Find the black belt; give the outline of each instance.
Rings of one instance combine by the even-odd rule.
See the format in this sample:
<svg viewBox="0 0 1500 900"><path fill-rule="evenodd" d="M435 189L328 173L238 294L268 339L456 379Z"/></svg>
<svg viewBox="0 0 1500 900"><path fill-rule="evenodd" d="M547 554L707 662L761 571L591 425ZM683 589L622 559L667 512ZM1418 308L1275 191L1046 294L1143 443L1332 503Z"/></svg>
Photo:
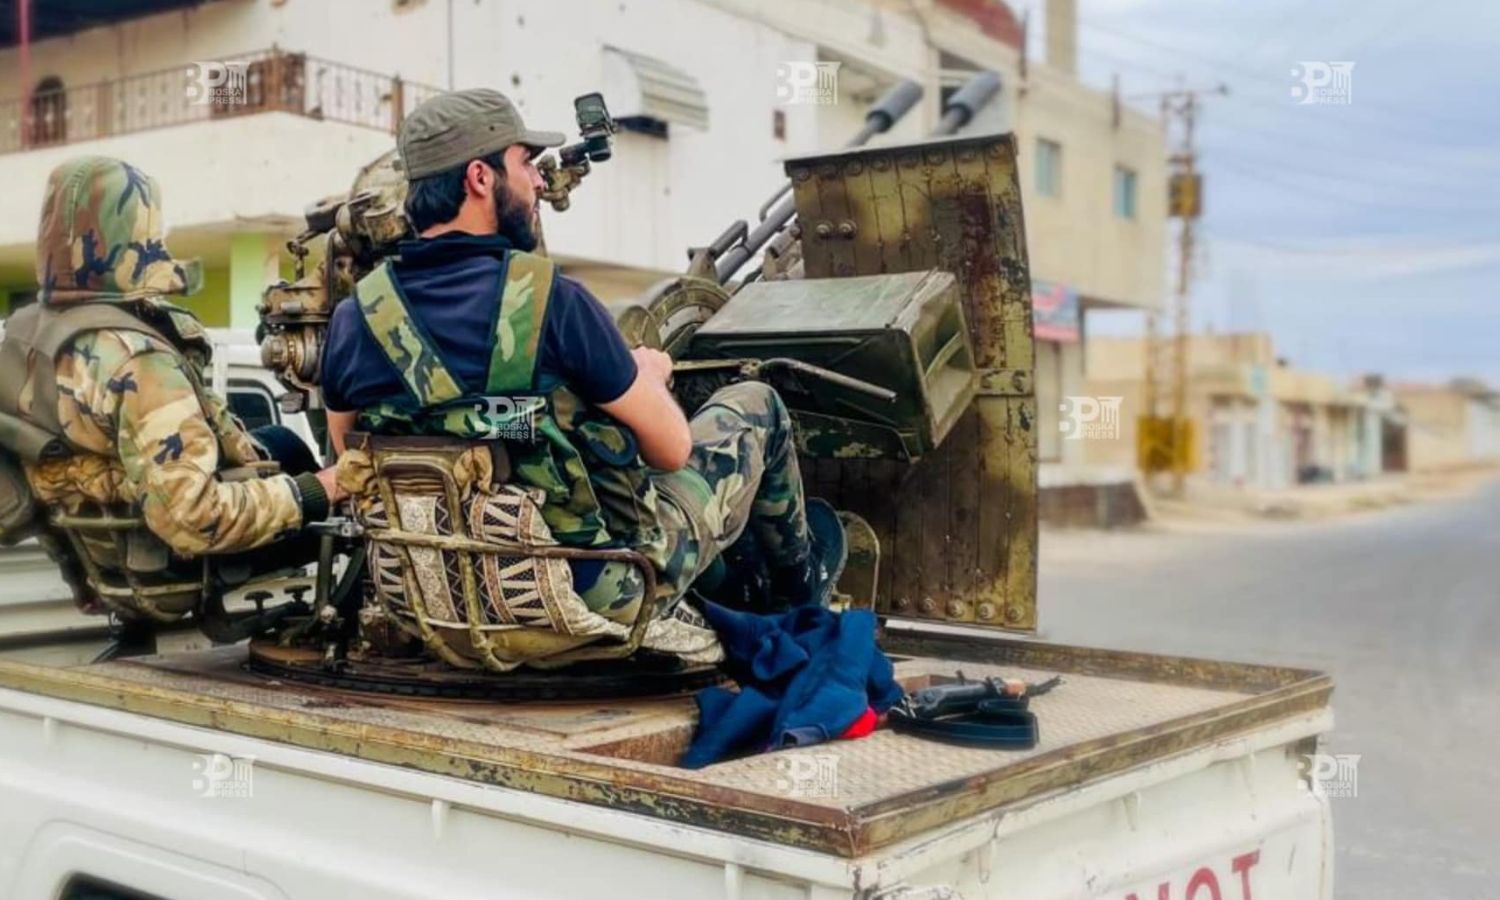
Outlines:
<svg viewBox="0 0 1500 900"><path fill-rule="evenodd" d="M887 719L896 731L947 742L1003 749L1032 749L1040 739L1037 718L1028 708L1028 697L1015 697L994 698L981 701L971 710L957 714L933 717L919 717L897 707L891 710Z"/></svg>

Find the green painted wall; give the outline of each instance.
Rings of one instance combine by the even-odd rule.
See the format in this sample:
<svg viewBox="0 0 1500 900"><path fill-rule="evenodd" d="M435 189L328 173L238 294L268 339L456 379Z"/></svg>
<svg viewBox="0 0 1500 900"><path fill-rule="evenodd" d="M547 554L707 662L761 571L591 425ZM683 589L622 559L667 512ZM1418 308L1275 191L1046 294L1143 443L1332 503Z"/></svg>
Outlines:
<svg viewBox="0 0 1500 900"><path fill-rule="evenodd" d="M208 327L221 328L230 327L230 284L229 269L223 268L206 268L203 273L203 287L197 294L179 301L184 306L191 310Z"/></svg>
<svg viewBox="0 0 1500 900"><path fill-rule="evenodd" d="M256 233L236 233L230 236L229 249L230 262L229 273L229 325L236 328L253 328L259 321L255 310L265 289L267 261L276 250L270 236Z"/></svg>
<svg viewBox="0 0 1500 900"><path fill-rule="evenodd" d="M229 273L227 268L204 269L204 285L200 292L190 297L178 298L179 303L192 311L207 327L229 327ZM12 310L10 296L12 292L29 292L35 289L34 282L29 281L0 281L0 317L8 316Z"/></svg>

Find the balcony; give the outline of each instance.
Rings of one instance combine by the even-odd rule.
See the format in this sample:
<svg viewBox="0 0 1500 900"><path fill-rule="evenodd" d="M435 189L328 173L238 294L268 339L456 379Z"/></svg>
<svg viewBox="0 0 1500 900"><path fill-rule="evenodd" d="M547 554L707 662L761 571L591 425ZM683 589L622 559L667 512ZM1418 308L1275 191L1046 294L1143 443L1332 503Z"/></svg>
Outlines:
<svg viewBox="0 0 1500 900"><path fill-rule="evenodd" d="M213 122L272 111L394 133L405 112L436 92L436 88L302 54L273 49L218 60L206 65L192 64L83 86L43 85L28 97L0 101L0 154L46 148L201 122Z"/></svg>
<svg viewBox="0 0 1500 900"><path fill-rule="evenodd" d="M0 217L0 317L33 295L37 217L50 171L70 156L94 154L125 159L156 179L161 186L171 249L178 257L203 259L206 289L188 303L210 326L253 327L260 288L277 276L281 243L303 228L302 212L311 202L349 188L358 170L394 147L394 133L404 114L438 89L278 48L217 61L211 66L186 65L94 84L37 89L28 100L0 101L0 182L7 186L7 208L20 213Z"/></svg>

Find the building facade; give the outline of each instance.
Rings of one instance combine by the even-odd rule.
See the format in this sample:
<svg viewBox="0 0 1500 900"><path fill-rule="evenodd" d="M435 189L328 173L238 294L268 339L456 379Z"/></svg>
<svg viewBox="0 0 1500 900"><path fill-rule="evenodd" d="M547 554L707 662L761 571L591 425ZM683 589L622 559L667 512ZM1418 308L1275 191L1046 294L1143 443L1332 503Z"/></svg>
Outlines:
<svg viewBox="0 0 1500 900"><path fill-rule="evenodd" d="M1405 413L1408 424L1408 462L1413 471L1431 471L1500 463L1500 392L1475 379L1457 379L1443 385L1405 383L1393 385L1391 391Z"/></svg>
<svg viewBox="0 0 1500 900"><path fill-rule="evenodd" d="M532 127L572 132L572 98L599 89L627 129L564 214L543 213L549 250L605 299L631 297L686 263L686 248L705 244L737 218L750 218L783 180L779 159L842 144L861 126L867 104L903 78L924 84L924 101L882 141L918 140L937 123L946 95L979 69L999 72L1003 89L967 131L1012 131L1017 139L1037 316L1038 453L1043 487L1132 479L1132 468L1091 464L1081 443L1064 439L1058 407L1085 389L1086 316L1094 308L1153 308L1162 297L1165 220L1165 153L1160 122L1077 80L1076 0L1051 0L1046 7L1046 53L1028 56L1022 24L1002 0L210 0L134 3L135 15L100 13L108 6L55 0L53 24L34 36L23 76L18 45L0 47L0 177L8 187L7 216L0 218L0 314L32 297L35 219L47 173L61 160L82 153L112 154L135 164L162 182L174 254L204 259L207 285L189 304L211 325L250 329L261 290L283 270L283 243L302 228L302 209L318 198L347 190L357 170L393 146L393 133L403 114L433 92L450 86L498 88L517 100ZM815 63L837 66L836 87L818 102L797 102L787 89L793 69ZM237 95L217 79L233 66L248 76Z"/></svg>
<svg viewBox="0 0 1500 900"><path fill-rule="evenodd" d="M1195 465L1190 480L1267 492L1301 484L1360 480L1402 468L1400 448L1386 444L1403 439L1404 420L1391 392L1377 379L1365 379L1351 386L1330 375L1297 369L1276 356L1269 333L1192 335L1189 344L1189 384L1186 412L1196 439ZM1141 338L1097 338L1088 347L1089 392L1122 397L1121 431L1126 441L1086 443L1089 458L1103 463L1133 464L1136 447L1136 416L1143 407L1145 343Z"/></svg>

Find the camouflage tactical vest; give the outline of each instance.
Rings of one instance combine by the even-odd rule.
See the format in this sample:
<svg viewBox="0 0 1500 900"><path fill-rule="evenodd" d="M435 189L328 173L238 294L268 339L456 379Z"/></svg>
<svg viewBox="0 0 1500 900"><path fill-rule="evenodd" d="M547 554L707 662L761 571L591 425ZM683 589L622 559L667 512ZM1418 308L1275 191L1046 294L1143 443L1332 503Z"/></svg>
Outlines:
<svg viewBox="0 0 1500 900"><path fill-rule="evenodd" d="M197 374L207 360L210 346L200 323L189 313L161 299L133 301L154 313L150 322L143 320L129 305L108 301L84 301L56 308L40 302L10 316L0 348L0 450L14 457L3 474L7 481L0 494L30 493L30 486L16 482L16 461L28 470L94 454L70 443L58 416L59 391L55 367L59 352L82 333L100 330L134 331L162 342L191 363L182 367L201 398L205 388ZM101 606L127 617L174 621L191 612L205 584L201 565L186 565L172 557L169 547L140 521L138 508L122 503L106 508L88 504L77 510L52 509L8 516L11 539L35 535L63 568L81 607ZM12 497L6 502L20 511L28 497ZM218 420L204 412L211 427L218 429ZM215 432L222 448L226 437Z"/></svg>
<svg viewBox="0 0 1500 900"><path fill-rule="evenodd" d="M515 480L546 493L541 515L559 543L577 547L625 546L639 551L659 567L664 563L665 543L657 519L657 495L633 434L606 414L589 406L563 385L538 383L538 350L555 280L555 265L545 257L518 251L507 252L483 393L466 390L452 373L438 348L413 316L387 262L358 282L357 303L371 334L400 374L408 396L360 410L358 427L373 434L449 436L465 440L501 440L508 451Z"/></svg>

